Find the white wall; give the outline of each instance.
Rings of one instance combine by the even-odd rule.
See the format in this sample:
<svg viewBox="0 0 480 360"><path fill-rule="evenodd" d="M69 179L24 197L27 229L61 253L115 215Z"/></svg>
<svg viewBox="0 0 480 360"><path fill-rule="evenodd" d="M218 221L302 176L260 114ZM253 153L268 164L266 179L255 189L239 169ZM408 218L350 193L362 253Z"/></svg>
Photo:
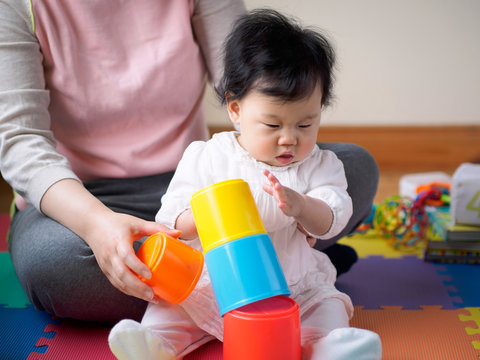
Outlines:
<svg viewBox="0 0 480 360"><path fill-rule="evenodd" d="M336 99L332 106L324 112L323 125L454 125L480 124L480 0L269 0L246 0L247 8L270 7L298 18L303 25L311 25L322 29L333 41L337 51L338 64L335 88ZM210 91L205 98L207 119L210 125L222 125L229 124L224 111L217 104Z"/></svg>

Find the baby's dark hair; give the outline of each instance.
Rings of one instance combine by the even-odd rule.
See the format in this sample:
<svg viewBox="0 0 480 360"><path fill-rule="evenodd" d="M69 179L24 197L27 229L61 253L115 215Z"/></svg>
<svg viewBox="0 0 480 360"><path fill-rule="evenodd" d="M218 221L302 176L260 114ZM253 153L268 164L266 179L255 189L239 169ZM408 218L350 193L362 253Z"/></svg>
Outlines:
<svg viewBox="0 0 480 360"><path fill-rule="evenodd" d="M332 97L333 77L333 68L335 60L335 52L328 39L317 31L299 26L295 21L289 19L275 10L265 9L259 9L250 12L237 20L232 31L226 39L224 51L224 72L223 77L216 91L220 101L224 104L228 101L241 99L252 89L286 102L300 100L311 95L319 83L322 90L322 105L327 106L330 102Z"/></svg>

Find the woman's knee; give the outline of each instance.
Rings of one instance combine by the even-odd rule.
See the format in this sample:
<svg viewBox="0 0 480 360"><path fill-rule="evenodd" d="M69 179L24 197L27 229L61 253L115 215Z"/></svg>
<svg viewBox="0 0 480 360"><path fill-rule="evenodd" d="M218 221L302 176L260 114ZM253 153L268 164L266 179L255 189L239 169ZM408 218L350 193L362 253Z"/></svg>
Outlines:
<svg viewBox="0 0 480 360"><path fill-rule="evenodd" d="M39 307L44 306L39 303L42 296L50 297L50 292L58 292L57 286L61 286L62 273L75 271L76 261L79 255L88 255L89 249L85 243L73 233L58 223L44 216L31 206L24 210L15 214L11 223L9 243L9 249L17 276L31 301Z"/></svg>
<svg viewBox="0 0 480 360"><path fill-rule="evenodd" d="M337 236L329 241L317 242L316 248L323 249L333 244L342 237L353 232L370 214L372 210L373 201L377 191L379 176L379 171L377 163L373 156L364 148L356 144L344 143L319 143L318 146L324 150L329 150L335 153L344 166L345 174L348 186L347 190L352 200L353 206L353 213L345 229Z"/></svg>
<svg viewBox="0 0 480 360"><path fill-rule="evenodd" d="M378 181L379 173L378 165L372 154L366 149L360 145L348 143L319 143L318 145L321 149L333 151L343 163L347 179L351 177L356 178L361 174L363 178L372 181L372 179L375 185Z"/></svg>
<svg viewBox="0 0 480 360"><path fill-rule="evenodd" d="M114 322L127 318L140 319L146 307L146 302L126 295L113 287L101 270L90 247L80 238L68 229L32 209L27 208L13 217L10 242L10 251L15 270L22 286L25 290L30 300L37 308L59 316L93 321Z"/></svg>

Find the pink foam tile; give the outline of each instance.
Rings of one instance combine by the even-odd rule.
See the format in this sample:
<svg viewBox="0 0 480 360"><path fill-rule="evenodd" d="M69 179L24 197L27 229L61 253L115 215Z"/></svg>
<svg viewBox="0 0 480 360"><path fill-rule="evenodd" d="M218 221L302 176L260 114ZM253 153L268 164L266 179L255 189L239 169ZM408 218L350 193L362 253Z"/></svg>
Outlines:
<svg viewBox="0 0 480 360"><path fill-rule="evenodd" d="M43 353L33 352L28 356L27 360L82 360L86 359L93 360L115 360L115 356L111 352L108 345L108 335L111 327L98 325L71 320L63 320L60 325L51 324L47 325L44 331L46 333L55 333L51 338L42 337L36 342L36 347L48 346L47 350ZM185 360L222 360L222 343L218 341L211 341L183 358Z"/></svg>
<svg viewBox="0 0 480 360"><path fill-rule="evenodd" d="M8 252L8 248L7 237L10 221L10 219L9 215L0 215L0 252Z"/></svg>
<svg viewBox="0 0 480 360"><path fill-rule="evenodd" d="M218 340L212 340L199 348L193 352L187 355L182 359L186 360L223 360L223 352L222 343Z"/></svg>
<svg viewBox="0 0 480 360"><path fill-rule="evenodd" d="M41 360L45 359L54 360L62 360L66 359L73 360L81 360L85 359L96 360L114 360L116 359L109 349L107 340L110 328L105 326L94 325L71 320L63 320L60 325L49 324L45 329L45 333L56 332L52 338L41 337L36 344L37 347L48 346L46 353L30 353L28 360Z"/></svg>

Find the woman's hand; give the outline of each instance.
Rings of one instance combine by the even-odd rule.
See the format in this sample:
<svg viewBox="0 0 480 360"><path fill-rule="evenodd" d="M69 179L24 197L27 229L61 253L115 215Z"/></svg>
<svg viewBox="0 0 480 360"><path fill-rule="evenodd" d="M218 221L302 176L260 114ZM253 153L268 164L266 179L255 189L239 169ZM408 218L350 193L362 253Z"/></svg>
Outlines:
<svg viewBox="0 0 480 360"><path fill-rule="evenodd" d="M149 301L156 301L152 289L138 278L136 273L147 279L151 277L151 273L147 266L138 259L133 249L133 242L142 238L158 232L164 232L171 236L176 237L180 235L179 231L169 229L160 224L143 220L132 216L113 212L85 189L81 183L73 179L64 179L51 186L44 195L41 201L41 210L48 216L70 229L84 240L91 248L101 269L113 286L126 294Z"/></svg>
<svg viewBox="0 0 480 360"><path fill-rule="evenodd" d="M129 215L116 213L109 210L96 219L93 229L84 238L91 248L97 260L98 264L111 283L119 290L126 294L152 302L157 302L152 289L137 277L137 274L148 280L152 275L149 269L136 255L133 249L133 242L158 232L163 232L174 237L178 237L180 232L176 230L171 230L158 223L145 221Z"/></svg>

